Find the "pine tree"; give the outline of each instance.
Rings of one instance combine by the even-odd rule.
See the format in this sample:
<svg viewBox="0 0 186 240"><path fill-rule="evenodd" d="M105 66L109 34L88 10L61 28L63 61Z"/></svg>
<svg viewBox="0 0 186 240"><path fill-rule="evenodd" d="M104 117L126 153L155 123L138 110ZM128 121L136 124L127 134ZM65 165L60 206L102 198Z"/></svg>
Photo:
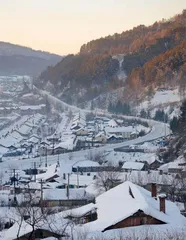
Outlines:
<svg viewBox="0 0 186 240"><path fill-rule="evenodd" d="M178 121L177 117L173 117L173 118L170 122L170 129L171 129L173 133L177 131L178 127Z"/></svg>
<svg viewBox="0 0 186 240"><path fill-rule="evenodd" d="M180 108L181 113L180 116L180 117L178 121L178 131L185 131L186 129L186 100L184 101L183 102Z"/></svg>
<svg viewBox="0 0 186 240"><path fill-rule="evenodd" d="M143 118L147 118L147 113L143 108L140 112L140 117Z"/></svg>

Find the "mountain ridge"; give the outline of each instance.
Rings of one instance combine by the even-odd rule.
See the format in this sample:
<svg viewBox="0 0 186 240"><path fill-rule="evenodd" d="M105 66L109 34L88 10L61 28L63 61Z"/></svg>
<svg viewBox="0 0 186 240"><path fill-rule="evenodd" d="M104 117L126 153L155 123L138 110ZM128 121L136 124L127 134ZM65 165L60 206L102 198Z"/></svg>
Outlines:
<svg viewBox="0 0 186 240"><path fill-rule="evenodd" d="M148 27L141 25L123 33L91 41L80 48L80 53L76 55L70 55L65 58L54 67L46 69L40 76L36 83L41 87L52 86L54 93L60 95L61 99L71 103L73 102L77 104L83 101L89 101L95 98L102 93L104 94L117 88L124 87L123 96L119 96L121 101L134 101L135 98L139 100L142 99L156 88L170 84L169 77L171 73L171 85L185 85L186 68L185 65L185 46L184 41L186 41L186 9L181 13L168 20L156 22L152 25ZM122 71L127 74L126 80L119 79L117 75L121 63L114 56L123 54ZM164 59L167 64L167 66L164 66ZM163 75L162 71L166 72ZM109 45L111 41L113 44Z"/></svg>
<svg viewBox="0 0 186 240"><path fill-rule="evenodd" d="M49 66L54 65L62 59L62 56L55 54L43 51L37 50L35 50L31 48L7 42L0 41L0 74L7 75L17 74L18 75L28 75L37 76L45 69Z"/></svg>

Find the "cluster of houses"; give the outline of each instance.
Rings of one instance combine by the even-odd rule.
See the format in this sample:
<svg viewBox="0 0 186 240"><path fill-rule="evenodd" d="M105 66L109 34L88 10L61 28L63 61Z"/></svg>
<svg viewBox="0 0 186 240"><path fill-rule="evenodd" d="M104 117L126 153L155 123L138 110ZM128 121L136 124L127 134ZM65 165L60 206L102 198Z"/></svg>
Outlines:
<svg viewBox="0 0 186 240"><path fill-rule="evenodd" d="M22 115L28 115L40 113L41 114L45 114L46 112L46 105L44 104L40 104L38 105L30 105L14 106L4 106L0 107L0 110L2 114L7 115L13 113L11 112L16 113Z"/></svg>
<svg viewBox="0 0 186 240"><path fill-rule="evenodd" d="M56 127L51 136L51 134L42 139L37 147L38 151L38 155L44 156L45 155L59 154L75 150L79 150L87 148L96 147L109 143L114 143L119 142L138 137L139 132L143 130L147 133L150 129L146 127L140 125L134 126L126 126L126 123L119 121L118 124L116 120L103 117L96 117L89 121L87 120L85 115L79 112L72 116L68 116L68 112L61 114L61 120Z"/></svg>
<svg viewBox="0 0 186 240"><path fill-rule="evenodd" d="M43 115L39 114L34 114L36 115L25 115L21 117L17 120L10 126L2 130L0 136L0 150L1 156L6 157L20 156L22 155L29 154L29 152L32 152L32 148L39 142L41 138L38 135L38 127L45 121L45 117Z"/></svg>
<svg viewBox="0 0 186 240"><path fill-rule="evenodd" d="M70 205L68 204L77 205L83 205L94 198L95 192L90 186L97 180L97 173L104 172L112 172L117 173L117 179L114 180L117 184L128 180L134 183L136 183L147 188L151 182L156 182L163 188L169 187L173 183L174 179L178 179L182 176L178 174L164 173L161 169L161 167L155 170L146 162L125 162L117 166L109 165L106 162L101 164L97 162L89 160L80 160L71 165L71 169L65 170L64 167L61 167L59 161L58 163L43 167L35 165L30 168L19 172L16 178L16 187L10 180L4 184L5 189L8 189L20 194L27 189L32 190L32 192L39 192L39 199L42 197L42 200L46 201L47 205L53 206ZM41 195L41 181L42 183L42 196Z"/></svg>
<svg viewBox="0 0 186 240"><path fill-rule="evenodd" d="M150 131L150 129L146 127L139 125L135 125L129 126L127 122L123 120L119 119L110 119L106 117L102 116L98 116L94 117L90 120L86 120L85 116L81 116L83 115L79 113L74 116L74 117L71 128L72 132L76 135L78 140L77 142L77 146L76 146L78 149L85 148L92 146L98 146L102 144L111 143L115 143L131 139L137 138L140 132L143 131L146 133Z"/></svg>
<svg viewBox="0 0 186 240"><path fill-rule="evenodd" d="M121 119L112 119L102 116L94 116L89 118L81 112L73 113L65 112L59 115L56 121L50 121L50 117L46 117L45 112L46 105L42 104L38 105L28 106L24 105L19 107L21 113L17 119L8 126L3 129L0 138L0 154L5 157L22 156L25 158L30 157L52 155L77 150L94 147L98 147L108 143L115 143L138 137L141 131L148 134L150 128L137 124L130 125L125 121Z"/></svg>
<svg viewBox="0 0 186 240"><path fill-rule="evenodd" d="M167 232L174 234L178 232L181 233L186 223L185 217L181 214L179 209L176 204L166 199L166 193L158 193L156 184L152 183L151 186L151 190L149 191L129 181L125 181L125 182L98 196L94 202L86 204L86 205L68 210L64 210L46 217L44 221L41 217L41 221L34 227L34 233L29 220L33 216L28 216L23 221L21 225L19 225L17 220L8 230L4 231L4 239L10 240L17 239L17 234L19 229L19 239L26 239L32 233L35 238L42 239L48 237L54 237L64 239L72 238L71 224L75 225L73 233L74 240L78 235L78 233L83 232L88 229L86 237L90 234L96 237L96 235L105 239L104 237L109 236L113 239L118 239L116 233L118 233L118 237L134 237L134 231L139 229L138 234L137 239L144 239L148 236L143 236L141 230L147 226L151 236L154 231L158 232L160 239L167 239ZM61 230L65 227L65 231Z"/></svg>

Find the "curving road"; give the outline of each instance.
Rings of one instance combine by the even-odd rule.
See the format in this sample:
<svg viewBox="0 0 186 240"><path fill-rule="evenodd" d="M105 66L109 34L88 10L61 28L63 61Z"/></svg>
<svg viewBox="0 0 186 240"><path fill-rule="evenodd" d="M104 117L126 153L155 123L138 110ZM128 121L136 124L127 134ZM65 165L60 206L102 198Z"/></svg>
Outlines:
<svg viewBox="0 0 186 240"><path fill-rule="evenodd" d="M138 119L148 122L152 129L147 135L131 140L120 143L114 144L108 144L104 146L97 148L95 148L84 150L69 153L61 154L59 156L59 160L62 162L69 159L69 157L73 158L74 160L78 158L80 159L82 157L91 152L93 153L107 151L113 150L115 148L123 147L134 144L141 144L144 142L152 141L159 138L169 134L170 133L170 129L168 125L161 122L159 122L152 120L142 119L137 117L135 118ZM15 159L8 160L0 164L1 168L8 169L13 167L21 169L25 169L25 167L30 168L32 163L34 162L39 163L41 158L37 158L21 160L14 158ZM78 108L74 106L69 105L66 103L50 95L46 92L44 91L39 92L43 95L47 94L49 98L52 102L54 104L60 104L64 107L67 107L72 110L81 111L85 113L87 113L91 112L90 110L86 110ZM58 155L54 155L52 156L48 156L47 159L48 164L55 163L56 163L58 159ZM135 117L131 116L125 116L121 116L130 119L134 119ZM110 116L112 115L108 113L107 113L103 115ZM100 111L96 112L99 114L99 113L103 114L104 113ZM44 163L45 160L44 157L42 157Z"/></svg>

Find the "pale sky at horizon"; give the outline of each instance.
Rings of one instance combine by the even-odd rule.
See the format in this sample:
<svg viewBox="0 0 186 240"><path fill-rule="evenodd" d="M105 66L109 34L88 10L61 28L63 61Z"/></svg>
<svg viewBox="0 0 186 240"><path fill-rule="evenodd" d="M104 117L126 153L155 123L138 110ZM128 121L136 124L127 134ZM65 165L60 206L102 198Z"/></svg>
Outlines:
<svg viewBox="0 0 186 240"><path fill-rule="evenodd" d="M121 32L132 28L135 26L142 24L149 25L163 18L168 18L182 12L183 9L186 9L186 0L0 0L0 7L1 11L0 16L0 41L9 42L30 47L34 49L47 51L63 55L71 53L77 53L79 50L81 45L91 40Z"/></svg>

